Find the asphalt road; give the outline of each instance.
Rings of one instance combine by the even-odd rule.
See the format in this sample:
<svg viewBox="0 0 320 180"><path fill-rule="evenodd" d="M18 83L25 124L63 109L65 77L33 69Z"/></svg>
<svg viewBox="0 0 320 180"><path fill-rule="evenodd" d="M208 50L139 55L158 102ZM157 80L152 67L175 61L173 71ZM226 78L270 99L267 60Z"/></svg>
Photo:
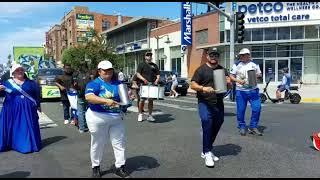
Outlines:
<svg viewBox="0 0 320 180"><path fill-rule="evenodd" d="M131 107L125 118L127 139L126 144L127 167L132 177L152 178L173 177L251 177L255 178L262 177L320 177L320 153L312 148L309 138L312 132L319 130L320 104L301 104L297 105L289 104L263 104L259 128L265 133L263 137L250 135L240 136L236 127L235 103L225 103L225 121L214 145L214 153L220 157L220 161L216 162L214 168L206 168L203 160L200 156L201 150L200 123L197 108L197 102L195 97L188 96L175 99L169 98L155 103L155 113L156 122L137 122L137 107ZM12 151L0 153L0 177L91 177L91 166L89 154L90 144L90 133L79 134L75 126L63 124L62 105L58 102L48 102L41 105L45 113L50 119L45 122L41 122L41 134L44 147L39 153L23 154ZM111 168L114 162L112 148L108 142L101 167L104 173L103 177L114 177ZM246 121L249 125L250 108L248 106Z"/></svg>

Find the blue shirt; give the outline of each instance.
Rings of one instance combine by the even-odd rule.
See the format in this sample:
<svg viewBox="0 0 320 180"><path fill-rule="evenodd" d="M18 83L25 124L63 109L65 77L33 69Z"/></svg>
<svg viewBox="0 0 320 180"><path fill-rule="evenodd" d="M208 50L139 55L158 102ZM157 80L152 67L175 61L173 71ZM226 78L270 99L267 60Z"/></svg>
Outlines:
<svg viewBox="0 0 320 180"><path fill-rule="evenodd" d="M120 97L118 93L118 85L122 82L118 81L111 81L110 83L106 82L99 77L94 80L90 81L86 86L85 93L85 95L91 94L95 94L97 96L108 99L112 99L115 101L120 102ZM99 112L112 114L121 112L121 107L111 107L106 105L98 104L93 104L89 103L89 108L93 111Z"/></svg>

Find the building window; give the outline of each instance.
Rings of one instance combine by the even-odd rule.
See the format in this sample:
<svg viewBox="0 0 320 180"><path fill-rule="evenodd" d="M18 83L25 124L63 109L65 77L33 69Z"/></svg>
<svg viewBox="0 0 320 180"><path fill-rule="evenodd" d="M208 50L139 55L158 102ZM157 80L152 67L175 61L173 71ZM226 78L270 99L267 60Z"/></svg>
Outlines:
<svg viewBox="0 0 320 180"><path fill-rule="evenodd" d="M303 56L303 45L301 44L297 45L291 45L291 57L299 57Z"/></svg>
<svg viewBox="0 0 320 180"><path fill-rule="evenodd" d="M252 30L250 29L245 29L244 32L244 41L251 41L251 34Z"/></svg>
<svg viewBox="0 0 320 180"><path fill-rule="evenodd" d="M253 33L252 40L253 41L262 41L263 39L263 29L252 29L252 35Z"/></svg>
<svg viewBox="0 0 320 180"><path fill-rule="evenodd" d="M225 32L224 31L220 31L220 43L224 43L224 34Z"/></svg>
<svg viewBox="0 0 320 180"><path fill-rule="evenodd" d="M170 48L171 64L171 68L172 72L178 75L179 76L181 76L181 46L174 46L176 47L172 47Z"/></svg>
<svg viewBox="0 0 320 180"><path fill-rule="evenodd" d="M72 34L70 30L69 32L69 36L71 39Z"/></svg>
<svg viewBox="0 0 320 180"><path fill-rule="evenodd" d="M313 39L318 38L318 30L317 26L311 25L309 26L305 26L305 38L308 39Z"/></svg>
<svg viewBox="0 0 320 180"><path fill-rule="evenodd" d="M111 25L111 23L110 22L106 20L102 20L102 31L105 31L109 29Z"/></svg>
<svg viewBox="0 0 320 180"><path fill-rule="evenodd" d="M196 39L197 45L200 45L208 43L208 29L204 29L206 30L197 31L196 34Z"/></svg>
<svg viewBox="0 0 320 180"><path fill-rule="evenodd" d="M301 39L305 38L303 37L304 33L303 30L304 32L304 27L302 26L297 26L295 27L291 27L291 39Z"/></svg>
<svg viewBox="0 0 320 180"><path fill-rule="evenodd" d="M125 43L129 43L134 41L134 33L133 29L127 29L124 34L125 38Z"/></svg>
<svg viewBox="0 0 320 180"><path fill-rule="evenodd" d="M68 26L71 26L71 19L69 19L68 22Z"/></svg>
<svg viewBox="0 0 320 180"><path fill-rule="evenodd" d="M252 51L251 49L252 53L252 57L255 58L259 58L263 57L263 46L252 46Z"/></svg>
<svg viewBox="0 0 320 180"><path fill-rule="evenodd" d="M288 45L280 45L278 46L277 47L277 57L289 57L290 55L289 51L290 53L290 46Z"/></svg>
<svg viewBox="0 0 320 180"><path fill-rule="evenodd" d="M278 30L278 40L289 40L290 38L290 27L279 27Z"/></svg>
<svg viewBox="0 0 320 180"><path fill-rule="evenodd" d="M159 54L157 50L155 50L155 58L158 58L155 60L158 60L158 64L159 70L164 70L165 59L164 56L164 49L162 48L160 49L159 50Z"/></svg>
<svg viewBox="0 0 320 180"><path fill-rule="evenodd" d="M264 40L276 40L277 29L275 28L268 28L264 29Z"/></svg>
<svg viewBox="0 0 320 180"><path fill-rule="evenodd" d="M143 23L141 24L137 27L134 29L135 33L135 40L137 41L142 40L147 38L147 23Z"/></svg>
<svg viewBox="0 0 320 180"><path fill-rule="evenodd" d="M275 45L272 45L268 46L264 46L264 57L276 57L276 46Z"/></svg>

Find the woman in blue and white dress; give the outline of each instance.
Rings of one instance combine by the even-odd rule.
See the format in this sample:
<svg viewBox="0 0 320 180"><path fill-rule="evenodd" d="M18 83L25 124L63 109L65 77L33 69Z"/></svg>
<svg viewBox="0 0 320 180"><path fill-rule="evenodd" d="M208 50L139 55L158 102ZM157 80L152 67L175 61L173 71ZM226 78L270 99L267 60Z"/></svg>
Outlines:
<svg viewBox="0 0 320 180"><path fill-rule="evenodd" d="M41 148L41 140L39 124L39 119L38 115L37 110L41 111L40 106L40 91L39 87L35 81L30 80L26 77L24 68L19 64L13 64L11 71L13 78L5 81L3 85L0 85L0 96L6 96L3 105L0 117L0 151L4 151L13 150L17 151L21 153L25 153L38 152Z"/></svg>

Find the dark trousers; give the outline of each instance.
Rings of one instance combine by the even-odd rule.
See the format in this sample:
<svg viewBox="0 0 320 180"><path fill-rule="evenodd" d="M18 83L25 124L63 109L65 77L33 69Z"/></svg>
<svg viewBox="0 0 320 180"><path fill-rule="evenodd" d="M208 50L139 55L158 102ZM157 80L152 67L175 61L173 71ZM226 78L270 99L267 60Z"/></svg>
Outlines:
<svg viewBox="0 0 320 180"><path fill-rule="evenodd" d="M70 118L70 105L69 100L61 100L63 105L64 119L65 120L69 120Z"/></svg>
<svg viewBox="0 0 320 180"><path fill-rule="evenodd" d="M209 105L205 102L199 102L198 107L201 122L202 128L202 133L203 149L203 153L207 152L212 151L212 144L213 144L220 129L224 121L224 106L223 102L219 102L218 104L214 105Z"/></svg>
<svg viewBox="0 0 320 180"><path fill-rule="evenodd" d="M85 115L86 111L88 107L87 101L83 98L78 97L77 108L78 108L77 113L78 111L78 118L79 128L80 130L84 130L88 129L87 126Z"/></svg>

